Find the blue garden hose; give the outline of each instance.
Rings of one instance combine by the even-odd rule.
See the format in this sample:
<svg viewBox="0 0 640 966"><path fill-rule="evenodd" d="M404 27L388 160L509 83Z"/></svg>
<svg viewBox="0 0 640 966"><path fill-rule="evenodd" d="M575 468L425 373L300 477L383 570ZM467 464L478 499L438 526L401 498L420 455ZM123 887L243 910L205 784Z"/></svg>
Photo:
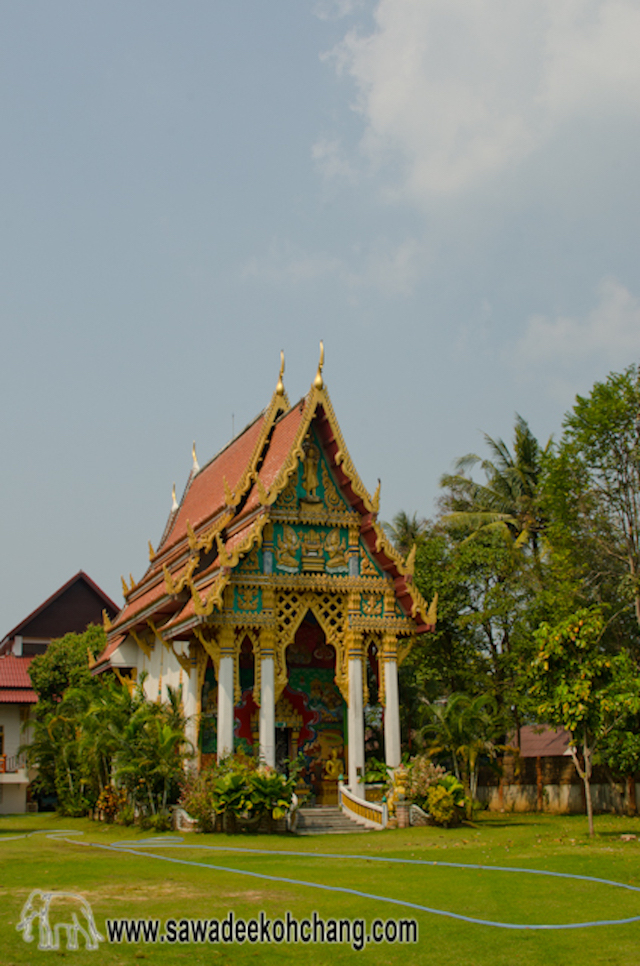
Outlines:
<svg viewBox="0 0 640 966"><path fill-rule="evenodd" d="M40 834L75 845L140 856L144 856L171 863L220 871L276 882L357 896L366 899L400 906L469 923L513 930L562 930L626 924L640 921L640 915L619 919L612 919L573 923L547 924L525 924L500 922L472 917L411 902L340 886L324 884L183 859L147 852L148 848L196 849L218 852L312 858L348 859L354 861L383 862L419 866L428 866L546 876L601 884L640 893L640 887L598 877L526 868L494 866L425 860L363 855L256 849L196 844L185 844L181 837L155 837L138 841L134 847L126 840L110 844L81 842L66 838L69 834L76 835L84 833L61 829L0 837L0 841L8 841Z"/></svg>

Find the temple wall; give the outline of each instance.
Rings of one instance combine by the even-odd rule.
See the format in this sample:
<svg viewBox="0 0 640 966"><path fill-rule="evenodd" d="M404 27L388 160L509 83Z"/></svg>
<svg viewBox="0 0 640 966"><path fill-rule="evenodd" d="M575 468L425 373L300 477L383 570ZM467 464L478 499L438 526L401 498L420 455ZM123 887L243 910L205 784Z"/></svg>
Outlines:
<svg viewBox="0 0 640 966"><path fill-rule="evenodd" d="M477 799L491 811L512 812L538 812L538 790L536 785L504 784L501 792L498 786L478 786ZM585 810L585 802L582 784L552 784L543 786L541 811L551 813L574 813L583 814ZM612 812L616 810L613 793L610 784L595 783L591 785L593 806L595 811ZM640 801L640 783L636 783L636 801ZM622 798L623 806L628 806L626 791Z"/></svg>

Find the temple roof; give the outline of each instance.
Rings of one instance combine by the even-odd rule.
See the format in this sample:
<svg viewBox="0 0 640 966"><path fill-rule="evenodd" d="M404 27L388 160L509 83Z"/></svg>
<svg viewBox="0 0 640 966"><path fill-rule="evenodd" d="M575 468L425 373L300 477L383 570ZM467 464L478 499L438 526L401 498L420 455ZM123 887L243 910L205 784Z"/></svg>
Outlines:
<svg viewBox="0 0 640 966"><path fill-rule="evenodd" d="M351 461L321 375L322 357L317 376L306 396L290 407L281 379L268 407L201 469L195 462L180 502L176 499L157 550L150 547L150 566L140 581L129 584L122 578L126 604L107 630L110 646L125 633L146 630L147 622L161 629L166 639L187 632L222 605L224 589L235 566L262 541L262 533L274 504L305 457L304 444L312 426L344 501L344 513L354 518L348 525L359 526L361 541L382 572L392 580L395 596L416 633L433 628L435 617L413 583L411 562L402 558L389 542L377 520L378 494L372 497L362 483ZM101 666L108 657L109 646L97 663Z"/></svg>

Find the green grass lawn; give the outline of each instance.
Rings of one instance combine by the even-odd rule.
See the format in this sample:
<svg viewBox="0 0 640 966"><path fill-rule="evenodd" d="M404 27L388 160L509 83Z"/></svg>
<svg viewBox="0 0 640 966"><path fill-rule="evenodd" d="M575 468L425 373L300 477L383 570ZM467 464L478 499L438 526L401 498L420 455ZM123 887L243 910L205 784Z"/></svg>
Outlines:
<svg viewBox="0 0 640 966"><path fill-rule="evenodd" d="M164 862L154 858L87 847L87 843L105 844L125 839L133 846L151 833L43 814L0 818L0 965L59 962L126 964L148 960L158 964L266 963L337 964L349 962L492 966L520 964L640 964L640 923L563 931L507 930L463 922L349 894L323 891L290 882L273 882L214 869ZM640 834L640 820L603 816L596 817L596 839L588 841L584 816L481 815L474 825L455 829L420 828L356 835L294 837L185 835L186 850L157 847L150 851L170 858L343 887L479 918L518 923L563 923L640 916L640 894L597 883L496 871L449 868L443 862L528 868L592 876L640 886L640 841L622 842L621 833ZM326 919L414 918L419 922L418 945L369 944L359 953L347 945L239 945L101 944L98 952L81 950L37 951L37 940L28 945L15 929L23 905L33 889L74 892L88 899L101 933L107 918L133 917L142 919L223 918L232 910L235 917L254 918L262 911L272 920L289 912L300 920L316 912ZM76 845L50 839L44 834L16 840L14 834L61 828L83 831ZM371 861L375 858L425 859L438 865L423 866ZM227 849L289 850L295 855L235 853ZM224 846L225 852L202 850L201 845ZM320 852L336 854L335 858L317 858Z"/></svg>

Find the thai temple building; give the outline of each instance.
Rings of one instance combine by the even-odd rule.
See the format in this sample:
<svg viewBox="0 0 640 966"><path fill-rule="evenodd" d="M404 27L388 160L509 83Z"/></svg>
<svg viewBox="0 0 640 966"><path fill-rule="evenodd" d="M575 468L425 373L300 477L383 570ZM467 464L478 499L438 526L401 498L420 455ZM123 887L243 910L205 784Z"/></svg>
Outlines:
<svg viewBox="0 0 640 966"><path fill-rule="evenodd" d="M283 385L284 357L277 386L268 407L208 463L200 468L193 448L193 466L181 501L173 494L173 506L158 547L149 546L149 567L141 580L123 580L125 605L112 623L105 619L109 643L93 668L94 674L110 669L129 687L143 679L148 698L165 699L168 686L181 689L192 741L202 763L242 750L278 767L302 751L320 803L335 802L337 779L343 771L353 792L365 765L365 709L375 707L383 734L385 762L394 767L400 763L398 668L418 634L434 629L435 599L430 608L413 583L413 551L405 560L393 549L378 521L379 489L371 497L359 477L348 453L323 380L323 347L318 370L307 396L291 406Z"/></svg>

